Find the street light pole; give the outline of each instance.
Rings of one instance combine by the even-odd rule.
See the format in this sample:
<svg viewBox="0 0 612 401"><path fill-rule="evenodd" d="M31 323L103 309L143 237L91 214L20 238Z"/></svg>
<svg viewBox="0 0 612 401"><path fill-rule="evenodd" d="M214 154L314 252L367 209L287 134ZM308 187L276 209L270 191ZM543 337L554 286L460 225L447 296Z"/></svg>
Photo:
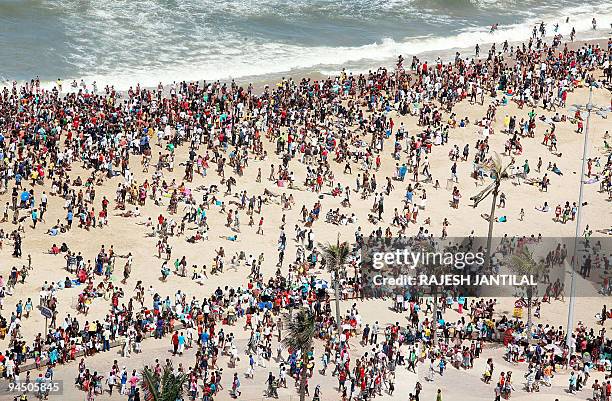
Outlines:
<svg viewBox="0 0 612 401"><path fill-rule="evenodd" d="M583 204L585 172L587 164L588 142L588 138L591 112L594 110L599 114L608 110L594 106L592 102L593 84L589 83L589 101L585 106L575 105L577 110L585 109L587 113L586 124L584 136L581 171L580 177L579 198L576 221L576 226L574 242L574 256L572 259L571 274L570 297L568 309L568 314L566 338L566 344L569 348L573 332L573 326L575 309L576 289L576 269L578 262L577 253L579 241L581 234L581 225Z"/></svg>
<svg viewBox="0 0 612 401"><path fill-rule="evenodd" d="M498 198L500 183L501 185L501 177L496 177L496 182L493 191L491 210L489 217L488 235L487 237L485 266L486 271L491 272L492 244L492 240L494 224L494 220L497 198Z"/></svg>
<svg viewBox="0 0 612 401"><path fill-rule="evenodd" d="M338 335L338 341L341 341L342 329L342 324L340 316L340 302L339 298L340 294L339 287L339 281L340 279L339 274L340 266L335 266L334 288L335 298L336 319ZM337 233L337 247L340 248L340 233Z"/></svg>

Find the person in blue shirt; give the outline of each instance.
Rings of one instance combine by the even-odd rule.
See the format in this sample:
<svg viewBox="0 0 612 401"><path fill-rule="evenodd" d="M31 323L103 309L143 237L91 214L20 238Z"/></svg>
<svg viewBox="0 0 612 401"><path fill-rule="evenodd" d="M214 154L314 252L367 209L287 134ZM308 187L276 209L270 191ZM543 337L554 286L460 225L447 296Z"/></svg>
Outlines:
<svg viewBox="0 0 612 401"><path fill-rule="evenodd" d="M73 218L74 217L73 214L72 210L68 210L66 218L68 226L68 229L71 229Z"/></svg>
<svg viewBox="0 0 612 401"><path fill-rule="evenodd" d="M43 387L45 381L41 374L39 374L37 378L35 380L37 391L36 390L38 399L42 399L44 398L44 394Z"/></svg>
<svg viewBox="0 0 612 401"><path fill-rule="evenodd" d="M16 314L17 318L21 318L21 317L23 310L22 301L20 300L17 305L16 308Z"/></svg>
<svg viewBox="0 0 612 401"><path fill-rule="evenodd" d="M22 192L20 196L21 202L21 207L23 208L27 206L30 198L30 194L27 190L22 191Z"/></svg>
<svg viewBox="0 0 612 401"><path fill-rule="evenodd" d="M182 331L178 337L178 354L182 356L185 346L185 337L183 333Z"/></svg>
<svg viewBox="0 0 612 401"><path fill-rule="evenodd" d="M201 343L202 347L206 347L209 339L209 335L208 331L204 330L201 335L200 338Z"/></svg>
<svg viewBox="0 0 612 401"><path fill-rule="evenodd" d="M37 209L33 209L31 215L32 222L34 230L36 227L36 226L38 219L38 214Z"/></svg>
<svg viewBox="0 0 612 401"><path fill-rule="evenodd" d="M155 338L157 339L161 339L163 334L164 321L161 318L157 320L156 325L156 331Z"/></svg>
<svg viewBox="0 0 612 401"><path fill-rule="evenodd" d="M20 188L21 188L21 184L22 178L21 174L17 172L15 175L15 182L17 187Z"/></svg>
<svg viewBox="0 0 612 401"><path fill-rule="evenodd" d="M127 371L125 370L123 370L120 381L121 387L120 393L123 394L125 394L125 390L127 383L128 378Z"/></svg>
<svg viewBox="0 0 612 401"><path fill-rule="evenodd" d="M414 194L411 185L409 185L405 196L406 200L406 202L412 204L413 202L413 198Z"/></svg>

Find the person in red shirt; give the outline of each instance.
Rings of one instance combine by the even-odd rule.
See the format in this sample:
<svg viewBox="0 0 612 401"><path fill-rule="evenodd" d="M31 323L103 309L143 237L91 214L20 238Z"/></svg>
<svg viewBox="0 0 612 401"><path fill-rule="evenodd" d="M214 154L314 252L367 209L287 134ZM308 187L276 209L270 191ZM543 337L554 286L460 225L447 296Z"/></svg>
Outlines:
<svg viewBox="0 0 612 401"><path fill-rule="evenodd" d="M263 224L264 220L261 216L258 226L257 234L263 235Z"/></svg>
<svg viewBox="0 0 612 401"><path fill-rule="evenodd" d="M178 333L179 332L174 332L171 341L173 348L173 355L176 355L178 351L179 340Z"/></svg>
<svg viewBox="0 0 612 401"><path fill-rule="evenodd" d="M345 370L341 370L338 377L339 383L339 389L342 390L345 388L345 383L347 378L347 374Z"/></svg>

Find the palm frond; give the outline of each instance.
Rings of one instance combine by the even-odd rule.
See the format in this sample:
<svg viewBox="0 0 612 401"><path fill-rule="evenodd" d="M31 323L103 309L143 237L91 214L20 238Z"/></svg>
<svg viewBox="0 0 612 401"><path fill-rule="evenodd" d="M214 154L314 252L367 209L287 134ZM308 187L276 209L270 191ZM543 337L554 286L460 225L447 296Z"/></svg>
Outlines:
<svg viewBox="0 0 612 401"><path fill-rule="evenodd" d="M473 207L477 207L479 203L487 197L495 188L496 183L494 182L490 184L479 193L469 199L473 201Z"/></svg>
<svg viewBox="0 0 612 401"><path fill-rule="evenodd" d="M534 254L527 246L523 246L523 247L517 250L515 254L511 257L510 262L510 267L515 273L523 275L531 275L536 278L540 276L546 269L545 264L539 261L536 261Z"/></svg>
<svg viewBox="0 0 612 401"><path fill-rule="evenodd" d="M157 377L153 371L150 368L146 367L142 370L142 379L141 385L144 395L144 401L162 401L161 395L159 389L160 383Z"/></svg>
<svg viewBox="0 0 612 401"><path fill-rule="evenodd" d="M427 263L423 264L418 267L420 273L431 275L439 276L450 273L453 271L452 267L442 261L441 257L431 257L433 258L428 258ZM424 242L417 248L422 254L439 255L445 252L451 251L448 247L444 247L439 244L436 246L428 242Z"/></svg>
<svg viewBox="0 0 612 401"><path fill-rule="evenodd" d="M500 155L496 152L494 152L491 159L491 168L499 177L503 169L503 166L502 161Z"/></svg>
<svg viewBox="0 0 612 401"><path fill-rule="evenodd" d="M329 270L337 272L341 268L347 263L350 254L350 250L349 246L347 242L343 242L336 245L334 244L327 244L322 246L322 255L324 259Z"/></svg>
<svg viewBox="0 0 612 401"><path fill-rule="evenodd" d="M182 399L183 389L184 391L184 385L187 379L186 375L182 373L176 375L169 369L165 369L164 374L162 378L162 401L176 401Z"/></svg>
<svg viewBox="0 0 612 401"><path fill-rule="evenodd" d="M500 175L501 178L505 178L509 177L508 170L509 169L515 164L515 160L513 157L508 165L507 165L501 170Z"/></svg>
<svg viewBox="0 0 612 401"><path fill-rule="evenodd" d="M282 341L284 346L295 350L299 350L303 353L309 352L312 346L314 337L316 332L315 321L313 314L308 308L302 308L293 315L288 315L285 319L286 334Z"/></svg>
<svg viewBox="0 0 612 401"><path fill-rule="evenodd" d="M182 399L182 395L184 391L184 386L187 380L187 375L182 373L175 375L173 371L168 367L165 368L161 377L158 377L150 368L146 367L142 370L142 375L143 379L141 384L144 394L144 399L147 401L176 401Z"/></svg>
<svg viewBox="0 0 612 401"><path fill-rule="evenodd" d="M503 178L507 177L507 169L514 165L516 159L512 158L511 161L506 165L504 165L502 158L497 152L493 152L493 153L489 160L483 163L481 166L491 171L492 176L497 179L497 177Z"/></svg>

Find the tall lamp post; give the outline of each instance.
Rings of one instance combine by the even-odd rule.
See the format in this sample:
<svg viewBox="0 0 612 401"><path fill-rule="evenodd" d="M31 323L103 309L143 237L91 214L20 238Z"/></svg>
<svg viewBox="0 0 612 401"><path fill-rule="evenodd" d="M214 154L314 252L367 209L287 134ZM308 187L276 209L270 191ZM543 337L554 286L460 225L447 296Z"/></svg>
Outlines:
<svg viewBox="0 0 612 401"><path fill-rule="evenodd" d="M607 108L597 106L592 104L593 84L589 84L589 100L587 104L583 105L579 104L575 104L568 108L569 111L578 111L587 113L583 145L582 161L580 179L579 194L579 198L576 221L576 226L574 242L574 256L572 259L571 274L570 299L568 309L568 315L566 337L566 344L569 347L572 336L575 304L576 280L577 248L581 234L581 223L584 192L584 186L585 172L587 163L588 143L588 138L591 112L593 111L597 114L603 116L608 112Z"/></svg>

